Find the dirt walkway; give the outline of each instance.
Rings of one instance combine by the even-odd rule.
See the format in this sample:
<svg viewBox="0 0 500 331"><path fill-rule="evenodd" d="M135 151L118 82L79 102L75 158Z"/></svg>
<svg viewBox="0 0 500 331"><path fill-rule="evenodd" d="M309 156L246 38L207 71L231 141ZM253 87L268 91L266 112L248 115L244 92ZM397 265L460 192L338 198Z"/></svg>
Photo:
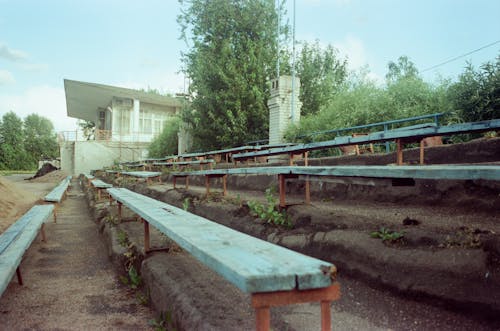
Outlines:
<svg viewBox="0 0 500 331"><path fill-rule="evenodd" d="M25 255L21 266L25 286L19 286L15 277L0 299L0 330L24 330L28 329L45 330L148 330L148 320L153 318L150 309L139 304L135 294L119 283L114 270L109 262L106 249L89 214L82 192L74 180L74 187L59 210L57 225L51 222L46 225L47 242L35 241Z"/></svg>

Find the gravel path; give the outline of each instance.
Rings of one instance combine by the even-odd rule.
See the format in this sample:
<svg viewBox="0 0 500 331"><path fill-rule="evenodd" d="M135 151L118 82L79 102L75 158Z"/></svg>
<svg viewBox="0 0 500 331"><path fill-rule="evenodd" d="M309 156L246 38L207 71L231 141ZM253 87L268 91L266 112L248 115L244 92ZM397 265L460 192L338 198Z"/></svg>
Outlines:
<svg viewBox="0 0 500 331"><path fill-rule="evenodd" d="M144 330L148 330L148 320L153 318L151 310L139 304L135 294L119 283L115 272L109 262L104 244L99 236L95 223L91 220L85 200L79 187L75 186L59 209L57 225L51 222L46 225L47 242L35 241L25 255L21 267L25 286L19 286L15 276L0 299L0 330Z"/></svg>

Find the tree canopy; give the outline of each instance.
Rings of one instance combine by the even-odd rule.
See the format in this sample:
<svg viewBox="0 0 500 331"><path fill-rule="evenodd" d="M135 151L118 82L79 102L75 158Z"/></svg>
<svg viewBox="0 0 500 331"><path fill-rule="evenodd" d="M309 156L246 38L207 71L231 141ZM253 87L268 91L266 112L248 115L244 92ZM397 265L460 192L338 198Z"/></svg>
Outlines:
<svg viewBox="0 0 500 331"><path fill-rule="evenodd" d="M302 46L298 60L297 67L297 72L301 82L300 93L300 99L302 103L302 115L314 114L318 112L321 107L329 103L337 94L340 91L348 73L347 68L347 60L339 59L338 52L333 46L329 45L325 48L322 48L317 40L316 42L312 44L305 42Z"/></svg>
<svg viewBox="0 0 500 331"><path fill-rule="evenodd" d="M191 47L183 56L184 70L191 81L189 91L192 99L190 108L184 112L183 120L191 126L194 140L195 148L211 149L242 144L246 141L260 139L268 134L268 117L267 102L269 91L268 80L275 76L275 72L278 49L277 38L277 11L274 1L268 0L243 1L235 0L198 0L182 1L183 10L178 19L184 38ZM285 25L281 31L287 31Z"/></svg>
<svg viewBox="0 0 500 331"><path fill-rule="evenodd" d="M55 158L59 155L59 151L56 137L53 126L50 120L36 114L32 114L27 116L24 121L13 112L7 112L2 118L0 122L0 169L19 170L32 170L37 168L38 160Z"/></svg>

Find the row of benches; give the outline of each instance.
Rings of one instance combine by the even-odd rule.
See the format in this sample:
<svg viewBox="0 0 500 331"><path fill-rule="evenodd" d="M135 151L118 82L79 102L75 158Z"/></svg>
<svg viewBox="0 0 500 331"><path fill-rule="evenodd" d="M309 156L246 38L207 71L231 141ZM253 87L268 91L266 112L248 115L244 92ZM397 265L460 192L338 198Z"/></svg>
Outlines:
<svg viewBox="0 0 500 331"><path fill-rule="evenodd" d="M14 272L16 272L19 284L23 286L22 274L21 276L20 265L24 254L34 240L38 233L41 233L42 241L46 240L44 224L49 217L53 214L54 218L54 222L56 222L56 210L58 205L65 198L67 190L71 181L71 175L63 180L50 192L44 197L44 201L48 204L34 206L20 218L15 222L4 232L0 234L0 296L2 295L13 277Z"/></svg>
<svg viewBox="0 0 500 331"><path fill-rule="evenodd" d="M465 123L443 126L438 126L434 124L429 124L419 125L386 131L376 132L360 136L340 136L332 140L303 144L299 144L291 146L244 153L234 154L232 157L235 162L241 162L246 160L264 157L283 155L288 155L289 159L289 164L293 165L294 156L303 156L305 160L305 165L308 166L308 153L311 151L353 145L366 144L389 141L396 141L397 147L396 164L403 165L403 145L409 143L420 142L420 163L424 164L424 146L423 139L429 137L470 133L476 133L494 130L500 130L500 119L495 119L486 121Z"/></svg>
<svg viewBox="0 0 500 331"><path fill-rule="evenodd" d="M256 162L267 163L269 156L288 155L290 166L294 165L294 160L299 156L304 159L304 164L308 166L308 152L316 150L334 148L339 148L343 149L353 147L359 155L358 145L372 145L376 143L392 141L396 141L396 164L403 165L403 148L404 144L420 142L420 164L424 164L424 149L427 141L433 137L466 133L475 133L500 129L500 119L486 121L456 124L445 126L439 126L435 123L426 123L366 134L355 134L348 136L339 136L332 140L302 144L287 143L257 146L243 146L222 150L169 156L162 158L151 158L135 162L123 162L121 165L127 168L139 168L151 170L155 168L170 167L180 167L199 166L201 171L205 165L212 169L215 163L223 160L227 163L232 162L236 163L252 160ZM374 147L370 147L372 154Z"/></svg>
<svg viewBox="0 0 500 331"><path fill-rule="evenodd" d="M223 195L226 195L227 187L227 175L277 175L280 200L280 208L286 208L285 193L285 183L287 179L302 179L306 181L305 190L305 203L310 204L310 196L309 179L316 177L345 177L368 178L378 178L389 179L395 184L401 184L401 180L406 180L405 183L412 182L416 179L473 180L483 179L484 180L500 180L500 166L496 165L432 165L428 166L314 166L304 167L294 166L272 167L257 167L243 168L221 169L187 172L172 172L173 185L176 189L177 178L185 178L186 187L188 187L189 180L189 176L204 176L207 196L210 192L210 180L213 178L222 178Z"/></svg>

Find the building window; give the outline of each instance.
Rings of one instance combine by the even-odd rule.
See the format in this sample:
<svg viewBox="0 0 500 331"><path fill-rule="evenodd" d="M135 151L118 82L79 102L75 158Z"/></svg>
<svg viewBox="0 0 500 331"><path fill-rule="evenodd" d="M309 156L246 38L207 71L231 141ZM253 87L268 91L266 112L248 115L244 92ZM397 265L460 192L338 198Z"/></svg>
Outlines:
<svg viewBox="0 0 500 331"><path fill-rule="evenodd" d="M121 134L129 134L130 132L130 111L127 109L121 109L118 113L118 119L117 128Z"/></svg>
<svg viewBox="0 0 500 331"><path fill-rule="evenodd" d="M105 129L105 111L99 111L99 122L98 129L103 130Z"/></svg>
<svg viewBox="0 0 500 331"><path fill-rule="evenodd" d="M163 125L163 121L160 119L155 119L154 124L154 135L156 136L160 134L162 130Z"/></svg>
<svg viewBox="0 0 500 331"><path fill-rule="evenodd" d="M152 122L152 113L149 111L145 110L141 110L140 112L139 121L140 132L146 134L151 134L153 133Z"/></svg>

